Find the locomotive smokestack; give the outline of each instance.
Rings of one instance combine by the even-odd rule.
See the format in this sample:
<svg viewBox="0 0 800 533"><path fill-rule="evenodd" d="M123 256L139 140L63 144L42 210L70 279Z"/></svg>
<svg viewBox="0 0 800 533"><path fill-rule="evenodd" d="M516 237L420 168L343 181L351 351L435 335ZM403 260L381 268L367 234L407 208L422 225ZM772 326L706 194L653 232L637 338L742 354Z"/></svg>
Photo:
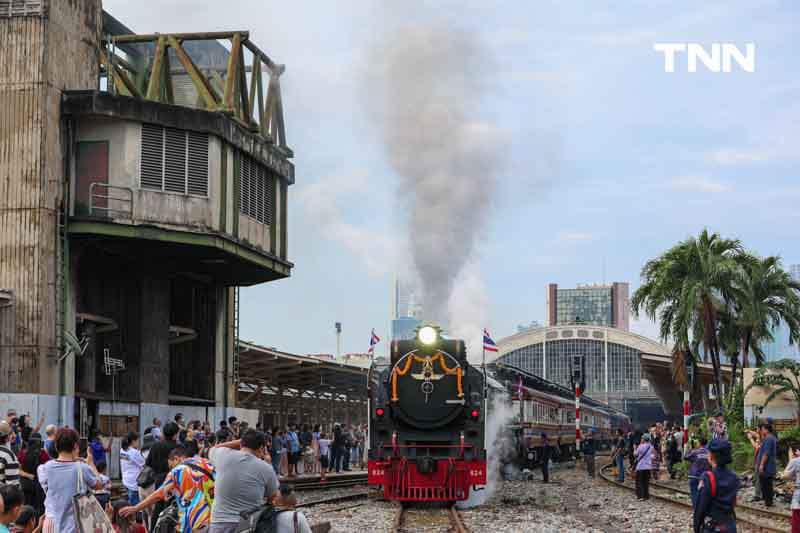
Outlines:
<svg viewBox="0 0 800 533"><path fill-rule="evenodd" d="M483 89L488 63L479 41L473 34L437 25L416 25L400 28L373 50L369 63L367 84L372 116L380 127L389 162L400 178L399 190L408 213L408 245L422 285L425 320L441 323L448 321L447 308L456 278L474 253L476 244L486 225L487 214L494 188L497 163L498 141L496 131L479 120Z"/></svg>

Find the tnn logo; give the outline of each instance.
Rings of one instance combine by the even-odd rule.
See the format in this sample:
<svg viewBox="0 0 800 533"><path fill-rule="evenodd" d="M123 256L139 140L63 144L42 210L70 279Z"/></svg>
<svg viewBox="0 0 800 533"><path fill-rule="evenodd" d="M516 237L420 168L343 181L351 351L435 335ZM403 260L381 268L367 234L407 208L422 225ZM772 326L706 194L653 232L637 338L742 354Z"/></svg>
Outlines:
<svg viewBox="0 0 800 533"><path fill-rule="evenodd" d="M687 52L687 72L697 72L698 59L705 66L708 71L717 73L721 71L727 73L732 72L732 64L734 60L743 71L752 73L755 69L755 43L749 43L744 46L746 51L744 55L734 44L726 43L715 43L711 45L710 55L701 44L691 43L657 43L653 45L655 51L664 53L664 71L670 73L675 72L675 58L677 53Z"/></svg>

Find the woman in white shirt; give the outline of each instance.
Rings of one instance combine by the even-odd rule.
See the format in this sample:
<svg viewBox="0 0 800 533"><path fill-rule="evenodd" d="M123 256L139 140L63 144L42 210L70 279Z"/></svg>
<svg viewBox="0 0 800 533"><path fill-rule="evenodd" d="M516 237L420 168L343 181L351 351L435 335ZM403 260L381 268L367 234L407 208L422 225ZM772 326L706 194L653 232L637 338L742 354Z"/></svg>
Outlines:
<svg viewBox="0 0 800 533"><path fill-rule="evenodd" d="M321 481L326 481L326 475L329 465L329 450L332 440L328 439L326 434L322 433L318 441L319 452L319 456L318 456L321 468Z"/></svg>
<svg viewBox="0 0 800 533"><path fill-rule="evenodd" d="M787 480L793 481L795 488L791 502L792 523L792 533L800 532L800 446L794 447L790 446L789 451L789 461L782 477Z"/></svg>
<svg viewBox="0 0 800 533"><path fill-rule="evenodd" d="M133 506L138 504L140 500L139 489L137 479L145 463L144 457L138 448L139 436L136 432L131 432L123 439L120 454L120 464L122 475L122 481L128 493L128 501L129 505Z"/></svg>

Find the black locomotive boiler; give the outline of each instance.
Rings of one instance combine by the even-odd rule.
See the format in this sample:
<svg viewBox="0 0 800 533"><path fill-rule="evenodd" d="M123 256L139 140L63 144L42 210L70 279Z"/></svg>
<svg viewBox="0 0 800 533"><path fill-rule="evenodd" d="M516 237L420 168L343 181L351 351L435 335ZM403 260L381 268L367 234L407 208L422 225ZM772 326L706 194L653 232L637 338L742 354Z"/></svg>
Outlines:
<svg viewBox="0 0 800 533"><path fill-rule="evenodd" d="M369 485L382 487L384 499L404 501L459 501L468 499L471 490L486 484L485 418L487 408L484 376L480 369L468 364L464 340L443 339L440 329L433 326L423 326L417 330L415 340L392 341L390 365L379 373L377 381L372 383L370 391Z"/></svg>

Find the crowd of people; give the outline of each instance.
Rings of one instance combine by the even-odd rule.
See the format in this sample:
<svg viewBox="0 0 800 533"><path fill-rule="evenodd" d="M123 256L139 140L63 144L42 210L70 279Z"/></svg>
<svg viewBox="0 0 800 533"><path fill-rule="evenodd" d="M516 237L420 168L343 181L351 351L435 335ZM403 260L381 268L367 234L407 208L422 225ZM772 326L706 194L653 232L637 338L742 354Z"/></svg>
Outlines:
<svg viewBox="0 0 800 533"><path fill-rule="evenodd" d="M89 440L82 439L73 428L47 425L42 436L43 417L34 427L28 417L9 409L6 419L0 421L0 532L47 533L71 533L79 531L75 513L76 497L92 497L116 532L128 533L167 532L231 533L242 529L243 513L260 510L252 515L260 520L272 520L277 532L310 533L310 527L302 513L294 509L297 502L289 484L281 482L281 478L290 479L302 474L319 474L323 479L328 472L362 468L365 461L366 426L334 425L328 433L319 426L289 424L286 428L273 427L265 431L258 425L254 428L234 417L221 421L215 430L208 422L186 421L180 412L167 423L156 417L141 435L132 431L120 439L118 457L123 497L114 499L108 471L113 441L96 429Z"/></svg>
<svg viewBox="0 0 800 533"><path fill-rule="evenodd" d="M624 482L626 471L635 476L636 494L640 501L648 500L650 481L664 475L675 478L677 465L682 461L688 462L688 482L694 513L693 529L697 533L720 531L736 532L735 508L741 486L740 477L728 467L732 462L732 448L724 418L720 414L709 419L706 432L711 438L699 435L684 439L684 432L682 428L664 423L650 427L647 432L631 431L626 434L618 430L612 454L618 481ZM754 474L754 493L750 501L763 501L766 508L774 505L773 484L778 473L777 464L777 441L771 419L766 419L755 431L745 430L755 451ZM795 486L791 505L792 517L792 533L800 533L800 447L789 447L787 466L781 477L794 482ZM662 474L662 463L667 467ZM626 457L629 467L625 467Z"/></svg>

